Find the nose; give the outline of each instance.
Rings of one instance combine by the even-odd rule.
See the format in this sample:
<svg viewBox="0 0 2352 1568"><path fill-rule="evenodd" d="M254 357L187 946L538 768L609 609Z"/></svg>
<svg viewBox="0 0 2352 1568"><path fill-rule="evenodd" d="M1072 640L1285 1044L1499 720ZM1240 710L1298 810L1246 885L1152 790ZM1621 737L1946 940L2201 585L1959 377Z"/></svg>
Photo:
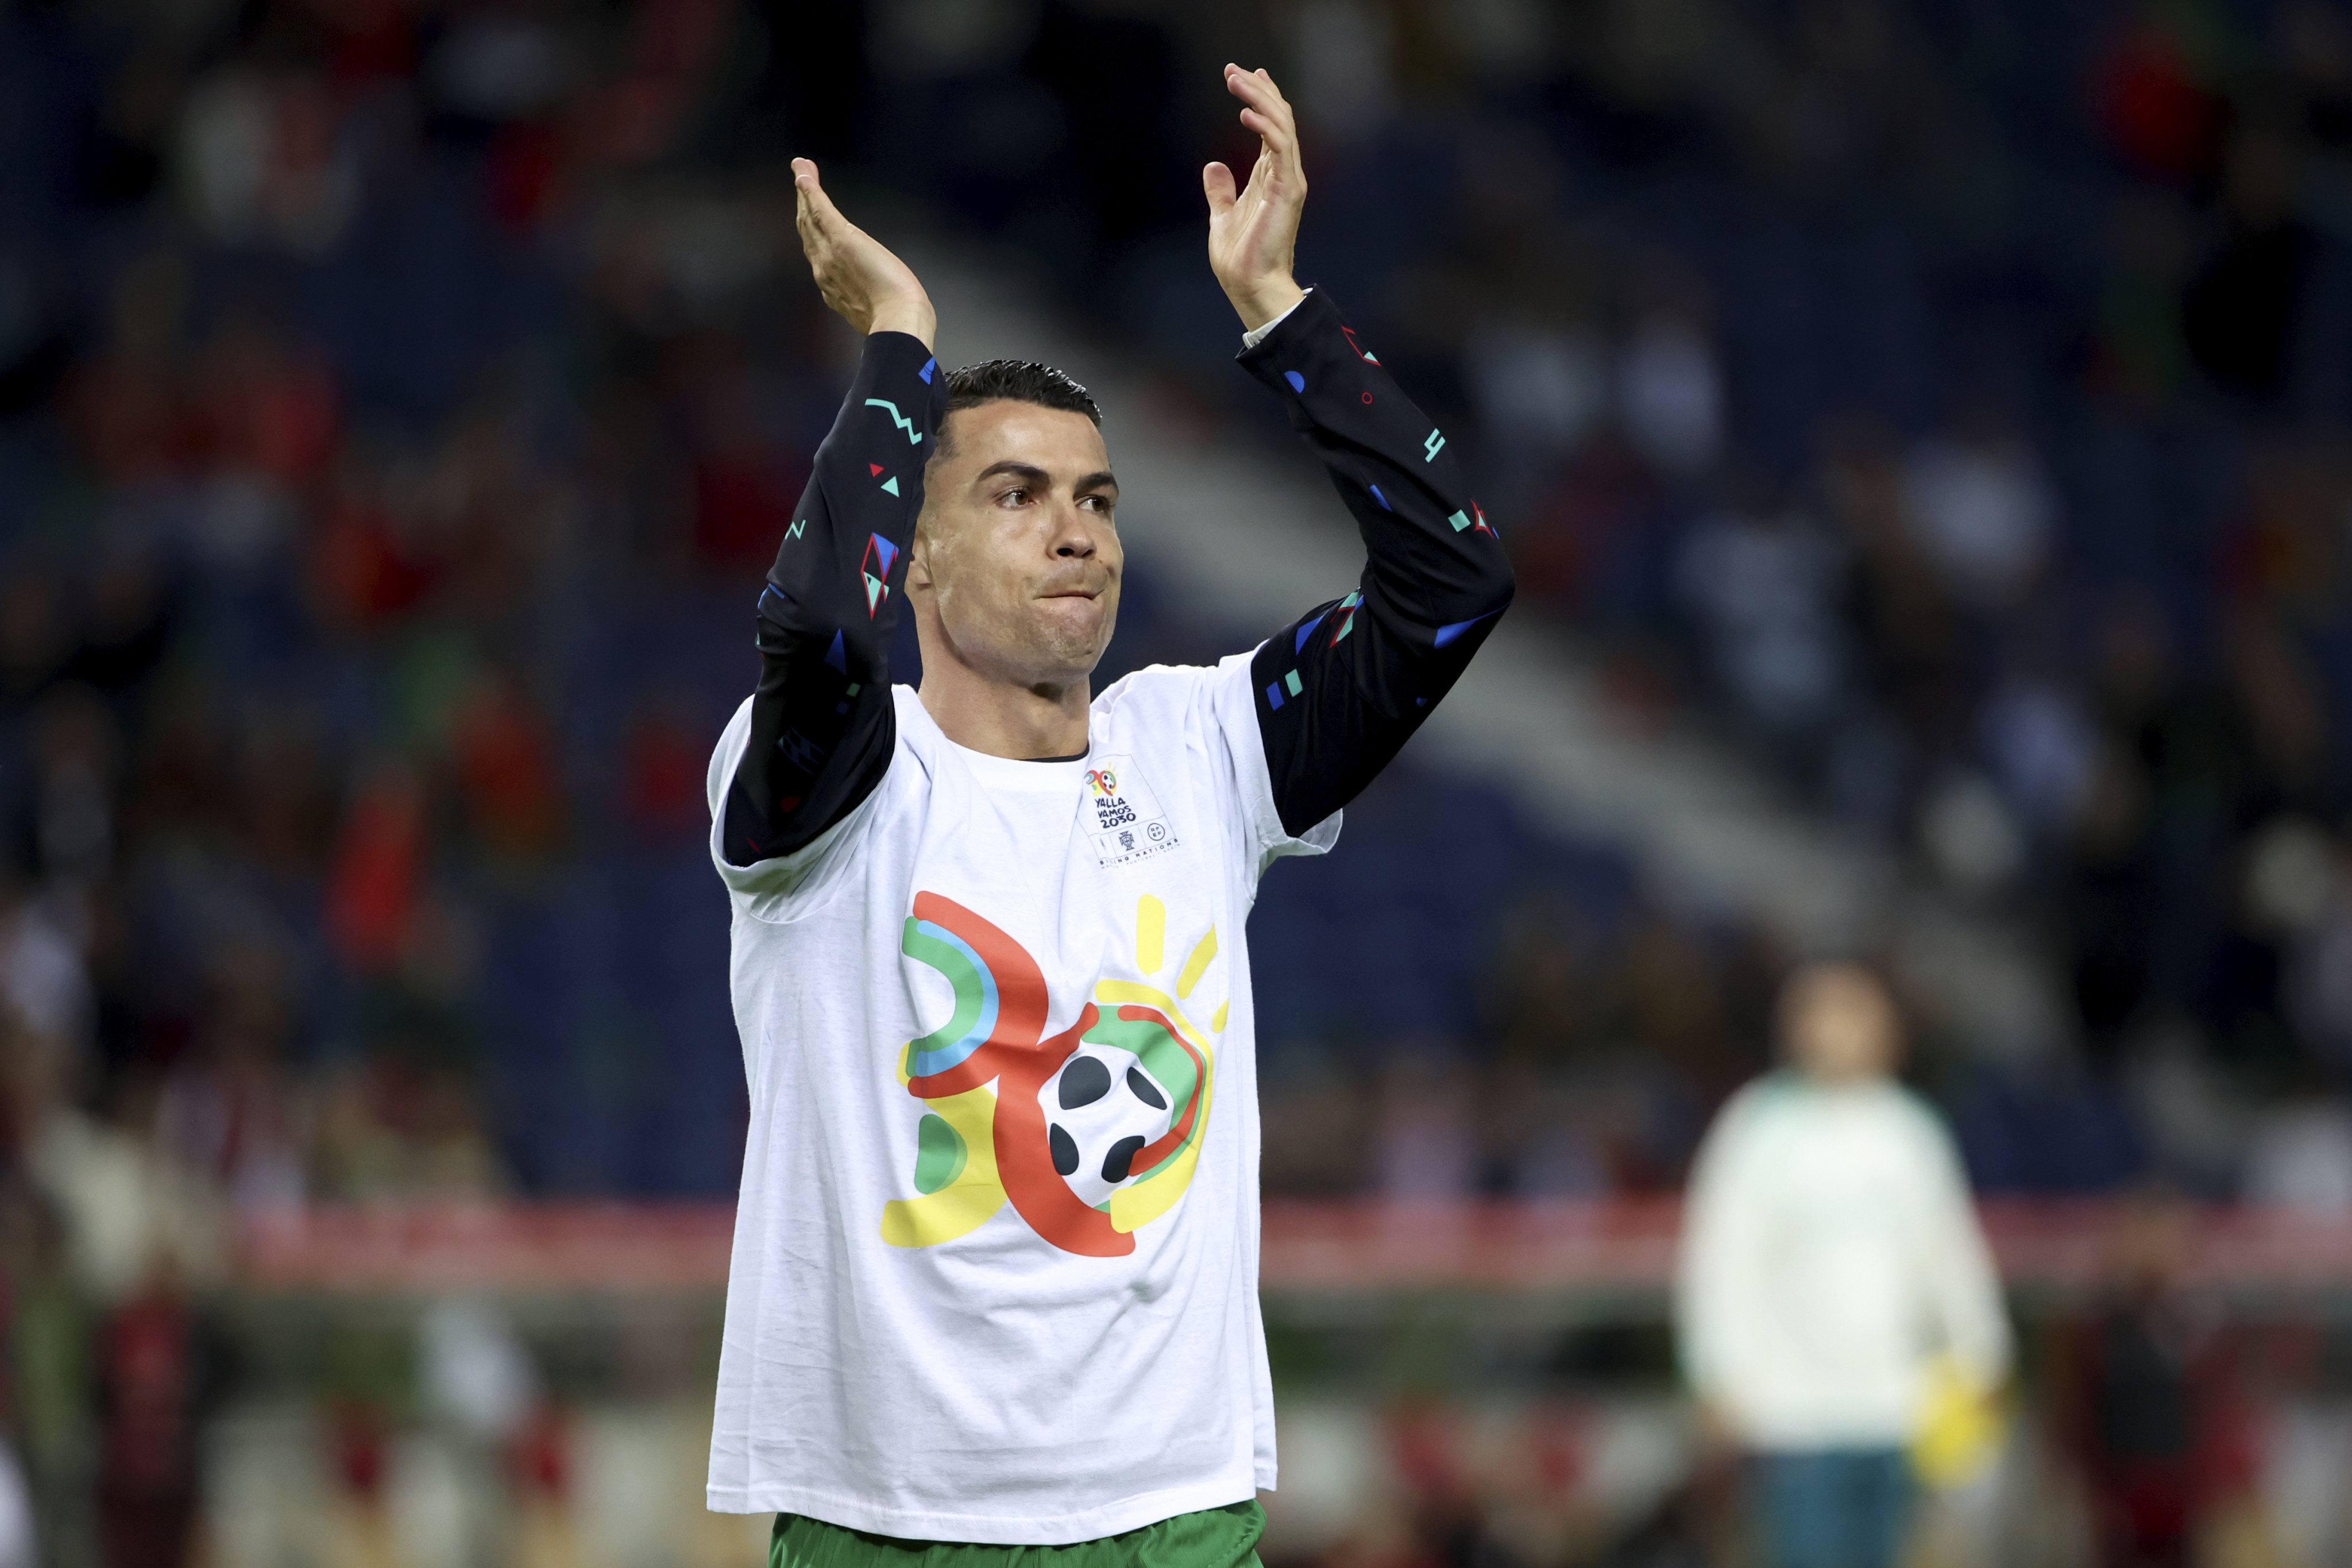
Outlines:
<svg viewBox="0 0 2352 1568"><path fill-rule="evenodd" d="M1072 502L1056 508L1052 551L1057 559L1089 559L1097 553L1097 546L1095 532L1087 516L1076 503Z"/></svg>

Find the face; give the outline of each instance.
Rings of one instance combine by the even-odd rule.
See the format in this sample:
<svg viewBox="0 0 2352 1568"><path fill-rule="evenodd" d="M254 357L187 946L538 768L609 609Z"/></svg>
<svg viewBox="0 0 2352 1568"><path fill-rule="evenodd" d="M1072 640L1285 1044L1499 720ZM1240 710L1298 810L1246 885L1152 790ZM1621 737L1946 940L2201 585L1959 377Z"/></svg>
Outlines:
<svg viewBox="0 0 2352 1568"><path fill-rule="evenodd" d="M1898 1020L1891 999L1878 977L1858 965L1820 964L1801 972L1788 983L1781 1003L1781 1027L1792 1060L1811 1077L1830 1083L1855 1082L1886 1074L1895 1068L1900 1043Z"/></svg>
<svg viewBox="0 0 2352 1568"><path fill-rule="evenodd" d="M1083 415L1001 400L950 414L927 472L925 502L910 556L907 584L924 637L925 661L946 657L990 679L1034 689L1068 687L1091 674L1115 627L1123 561L1114 518L1118 489L1098 429Z"/></svg>

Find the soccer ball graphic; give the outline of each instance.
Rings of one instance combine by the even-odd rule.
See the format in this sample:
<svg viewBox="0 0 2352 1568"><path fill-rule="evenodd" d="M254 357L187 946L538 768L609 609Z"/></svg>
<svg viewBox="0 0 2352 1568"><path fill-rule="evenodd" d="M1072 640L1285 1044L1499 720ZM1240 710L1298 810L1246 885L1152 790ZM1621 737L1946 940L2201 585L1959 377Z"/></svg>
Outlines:
<svg viewBox="0 0 2352 1568"><path fill-rule="evenodd" d="M1047 1122L1049 1147L1054 1166L1084 1204L1100 1208L1116 1190L1143 1173L1136 1160L1139 1152L1168 1131L1173 1112L1171 1096L1132 1053L1114 1047L1083 1045L1041 1089L1038 1097Z"/></svg>

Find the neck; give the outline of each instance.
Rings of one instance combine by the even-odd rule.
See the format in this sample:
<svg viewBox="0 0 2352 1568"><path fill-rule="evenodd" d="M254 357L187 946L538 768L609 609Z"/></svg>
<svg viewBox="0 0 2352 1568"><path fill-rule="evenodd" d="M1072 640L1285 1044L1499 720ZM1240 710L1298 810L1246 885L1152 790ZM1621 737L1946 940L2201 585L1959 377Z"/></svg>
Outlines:
<svg viewBox="0 0 2352 1568"><path fill-rule="evenodd" d="M927 658L918 697L943 733L958 745L990 755L1020 760L1082 754L1087 748L1090 681L1084 676L1068 684L1027 686L989 677L950 658Z"/></svg>

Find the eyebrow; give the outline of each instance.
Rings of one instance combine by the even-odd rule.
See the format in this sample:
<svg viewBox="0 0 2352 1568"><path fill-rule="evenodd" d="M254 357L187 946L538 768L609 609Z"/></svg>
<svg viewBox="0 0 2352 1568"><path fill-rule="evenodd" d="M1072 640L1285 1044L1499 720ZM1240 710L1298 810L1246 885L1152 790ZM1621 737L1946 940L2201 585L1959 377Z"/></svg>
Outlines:
<svg viewBox="0 0 2352 1568"><path fill-rule="evenodd" d="M1000 475L1011 475L1039 485L1049 484L1052 478L1045 470L1034 465L1008 458L992 465L976 476L973 483L977 485ZM1106 489L1117 493L1119 487L1114 475L1108 470L1100 470L1083 477L1074 487L1074 494Z"/></svg>

